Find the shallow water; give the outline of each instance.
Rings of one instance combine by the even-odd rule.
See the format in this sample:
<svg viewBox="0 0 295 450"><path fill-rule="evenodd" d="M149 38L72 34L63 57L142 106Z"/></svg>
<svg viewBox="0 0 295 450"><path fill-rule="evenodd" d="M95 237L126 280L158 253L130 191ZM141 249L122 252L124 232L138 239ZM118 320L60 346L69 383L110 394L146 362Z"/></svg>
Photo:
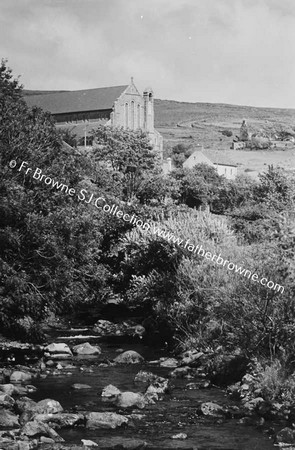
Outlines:
<svg viewBox="0 0 295 450"><path fill-rule="evenodd" d="M135 409L131 412L144 416L140 419L132 418L132 425L124 429L108 430L88 430L83 428L63 429L58 432L69 443L80 443L82 439L92 439L102 445L127 442L129 438L144 440L153 448L162 449L170 448L208 450L218 449L229 450L269 450L275 448L271 440L263 430L256 427L239 424L237 419L218 419L202 417L197 415L197 407L203 402L212 401L221 405L238 405L229 399L221 389L216 388L197 390L186 390L185 385L190 382L199 380L170 380L174 387L170 394L165 395L164 400L149 406L142 410ZM171 369L163 368L147 363L138 365L107 367L99 367L99 363L112 359L119 354L115 351L120 347L124 350L136 350L149 361L164 356L164 352L146 347L139 343L119 345L115 342L103 342L99 341L102 351L102 355L86 358L76 357L67 363L76 367L61 370L56 374L51 374L46 377L34 380L34 384L38 389L31 397L35 400L50 398L58 400L67 411L111 411L127 415L132 413L101 401L101 391L107 384L112 384L123 391L144 392L146 386L139 384L134 384L133 379L140 369L147 370L165 377ZM74 390L70 387L75 383L89 384L92 388L88 390ZM171 436L179 433L186 433L189 437L185 440L172 440ZM88 339L93 343L96 339ZM94 372L88 373L89 368Z"/></svg>

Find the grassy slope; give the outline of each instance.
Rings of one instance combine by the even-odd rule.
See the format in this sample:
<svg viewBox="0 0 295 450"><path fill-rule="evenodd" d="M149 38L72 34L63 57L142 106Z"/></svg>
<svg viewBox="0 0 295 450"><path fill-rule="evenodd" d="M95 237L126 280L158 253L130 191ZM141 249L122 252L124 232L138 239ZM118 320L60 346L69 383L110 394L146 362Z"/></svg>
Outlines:
<svg viewBox="0 0 295 450"><path fill-rule="evenodd" d="M224 150L228 156L240 166L240 173L250 169L249 174L255 176L270 164L279 165L288 169L295 168L295 148L273 151L234 151L229 149L233 138L222 136L221 131L225 129L231 130L234 136L238 133L243 119L245 119L251 131L277 129L281 126L295 128L295 109L262 108L245 106L203 103L189 103L155 99L155 125L164 138L164 145L166 149L180 142L185 143L195 149L202 145L206 148Z"/></svg>

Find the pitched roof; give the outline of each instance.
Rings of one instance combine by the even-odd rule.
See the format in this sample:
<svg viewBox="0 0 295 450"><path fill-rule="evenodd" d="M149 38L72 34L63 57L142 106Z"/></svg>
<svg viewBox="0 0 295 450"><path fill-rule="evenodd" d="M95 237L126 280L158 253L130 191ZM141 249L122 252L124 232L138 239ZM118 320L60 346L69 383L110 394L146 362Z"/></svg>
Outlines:
<svg viewBox="0 0 295 450"><path fill-rule="evenodd" d="M122 85L124 86L119 86L99 88L83 90L59 92L36 95L25 96L24 98L29 107L37 106L53 114L75 112L79 112L111 109L115 101L128 87L128 85Z"/></svg>
<svg viewBox="0 0 295 450"><path fill-rule="evenodd" d="M203 154L212 162L217 165L223 165L237 167L237 164L230 159L223 150L215 150L217 151L211 150L202 150Z"/></svg>

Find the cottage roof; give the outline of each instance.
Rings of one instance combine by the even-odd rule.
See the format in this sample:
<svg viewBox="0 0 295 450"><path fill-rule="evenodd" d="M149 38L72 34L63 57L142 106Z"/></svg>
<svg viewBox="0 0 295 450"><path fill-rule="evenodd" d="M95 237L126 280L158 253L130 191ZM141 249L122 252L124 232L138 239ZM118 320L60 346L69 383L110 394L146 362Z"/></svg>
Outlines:
<svg viewBox="0 0 295 450"><path fill-rule="evenodd" d="M64 113L112 109L114 103L117 99L128 87L128 85L108 87L74 91L68 91L25 96L24 98L29 107L37 106L53 114Z"/></svg>
<svg viewBox="0 0 295 450"><path fill-rule="evenodd" d="M212 162L217 165L223 165L237 167L237 164L231 160L225 152L221 150L204 150L203 153Z"/></svg>

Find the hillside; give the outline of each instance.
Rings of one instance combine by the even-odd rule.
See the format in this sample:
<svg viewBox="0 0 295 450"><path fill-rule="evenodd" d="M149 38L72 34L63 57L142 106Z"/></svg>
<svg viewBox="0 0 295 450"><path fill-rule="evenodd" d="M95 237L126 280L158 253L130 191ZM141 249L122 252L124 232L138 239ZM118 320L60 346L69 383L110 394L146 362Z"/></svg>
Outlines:
<svg viewBox="0 0 295 450"><path fill-rule="evenodd" d="M225 154L238 165L240 174L244 172L256 178L258 173L264 171L268 165L280 166L290 170L295 170L295 146L281 142L281 150L238 151L230 150L230 146L235 135L239 133L239 129L243 120L246 119L250 131L254 132L261 131L268 134L283 130L295 131L295 109L263 108L223 104L199 103L189 103L155 99L155 125L164 138L164 156L168 156L170 148L181 142L194 149L202 146L211 149L223 150ZM221 131L226 129L232 131L233 137L222 136Z"/></svg>

